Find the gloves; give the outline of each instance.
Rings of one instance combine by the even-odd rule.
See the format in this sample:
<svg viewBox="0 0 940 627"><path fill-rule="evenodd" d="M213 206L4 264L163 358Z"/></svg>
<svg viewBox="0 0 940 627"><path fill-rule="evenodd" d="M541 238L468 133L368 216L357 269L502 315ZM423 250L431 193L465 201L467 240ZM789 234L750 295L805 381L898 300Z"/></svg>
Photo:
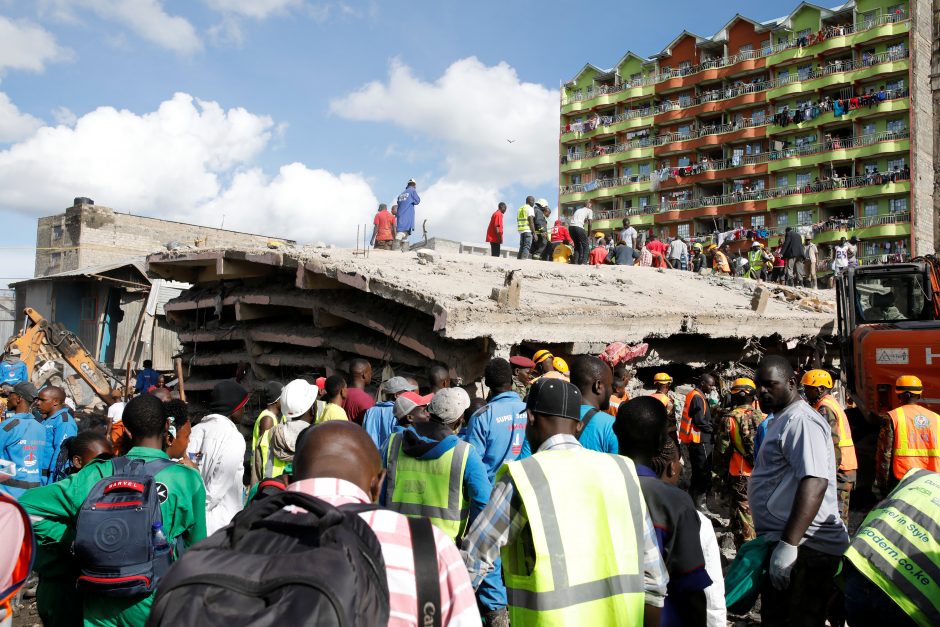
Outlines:
<svg viewBox="0 0 940 627"><path fill-rule="evenodd" d="M778 590L785 590L789 584L791 571L797 559L798 551L798 547L789 544L781 540L777 545L774 550L771 557L769 571L772 585Z"/></svg>

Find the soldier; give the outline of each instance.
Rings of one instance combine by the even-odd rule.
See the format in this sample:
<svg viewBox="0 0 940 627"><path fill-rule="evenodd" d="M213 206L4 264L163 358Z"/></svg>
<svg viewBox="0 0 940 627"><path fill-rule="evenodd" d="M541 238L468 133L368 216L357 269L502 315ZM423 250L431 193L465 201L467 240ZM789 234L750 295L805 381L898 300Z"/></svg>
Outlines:
<svg viewBox="0 0 940 627"><path fill-rule="evenodd" d="M723 412L719 425L719 468L728 467L728 490L731 502L731 520L730 525L736 548L756 537L753 525L750 507L748 500L748 481L755 461L754 444L758 426L766 417L753 403L756 390L756 384L749 378L737 378L730 389L731 397L731 408Z"/></svg>
<svg viewBox="0 0 940 627"><path fill-rule="evenodd" d="M512 384L512 390L518 394L521 399L525 399L528 393L528 389L532 382L532 370L535 366L535 362L523 356L512 356L509 361L513 371Z"/></svg>

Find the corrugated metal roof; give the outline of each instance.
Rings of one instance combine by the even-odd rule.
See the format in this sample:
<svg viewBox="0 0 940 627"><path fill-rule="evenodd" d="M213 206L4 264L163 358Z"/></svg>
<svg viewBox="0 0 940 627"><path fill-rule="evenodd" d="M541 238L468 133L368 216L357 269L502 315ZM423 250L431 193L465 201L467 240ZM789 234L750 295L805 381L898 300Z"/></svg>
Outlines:
<svg viewBox="0 0 940 627"><path fill-rule="evenodd" d="M156 303L156 315L161 316L165 315L164 305L170 300L179 296L184 291L190 287L189 284L173 281L169 281L158 279L153 281L153 289L156 289L158 283L160 284Z"/></svg>
<svg viewBox="0 0 940 627"><path fill-rule="evenodd" d="M36 281L45 281L71 277L88 277L114 271L120 269L131 266L138 271L143 279L149 284L152 281L147 277L144 258L140 257L134 257L121 261L93 266L89 266L81 268L29 279L10 284L11 287Z"/></svg>

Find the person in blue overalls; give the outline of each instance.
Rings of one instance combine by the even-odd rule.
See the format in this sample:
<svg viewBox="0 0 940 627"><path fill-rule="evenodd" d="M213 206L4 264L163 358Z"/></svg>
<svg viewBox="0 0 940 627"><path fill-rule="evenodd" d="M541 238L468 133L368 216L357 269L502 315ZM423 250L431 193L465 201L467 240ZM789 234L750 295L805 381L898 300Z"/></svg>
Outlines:
<svg viewBox="0 0 940 627"><path fill-rule="evenodd" d="M46 431L46 445L44 449L41 468L43 486L55 482L55 469L62 443L67 438L76 436L78 432L77 424L69 409L65 404L66 397L65 392L61 387L49 386L44 388L38 393L36 403L39 413L43 416L42 425Z"/></svg>
<svg viewBox="0 0 940 627"><path fill-rule="evenodd" d="M8 398L8 405L14 412L0 424L0 459L14 464L12 475L3 472L6 468L0 468L0 490L17 499L26 490L42 485L41 463L45 454L46 442L46 431L31 412L31 406L37 396L36 388L30 382L22 382L15 385Z"/></svg>

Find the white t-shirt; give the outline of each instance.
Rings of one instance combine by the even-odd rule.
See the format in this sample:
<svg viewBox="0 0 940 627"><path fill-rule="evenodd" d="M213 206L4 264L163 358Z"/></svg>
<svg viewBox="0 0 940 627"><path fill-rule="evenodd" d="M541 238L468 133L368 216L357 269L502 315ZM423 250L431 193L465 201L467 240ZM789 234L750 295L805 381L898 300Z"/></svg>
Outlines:
<svg viewBox="0 0 940 627"><path fill-rule="evenodd" d="M632 226L622 230L620 235L621 237L627 245L633 248L636 248L636 241L638 234L637 230Z"/></svg>
<svg viewBox="0 0 940 627"><path fill-rule="evenodd" d="M850 247L849 243L844 245L838 245L834 247L834 266L838 268L844 268L848 266L848 254Z"/></svg>
<svg viewBox="0 0 940 627"><path fill-rule="evenodd" d="M585 228L585 222L589 220L593 220L594 217L592 209L585 207L581 207L574 212L569 225L572 227Z"/></svg>
<svg viewBox="0 0 940 627"><path fill-rule="evenodd" d="M107 414L108 418L112 424L116 424L122 421L122 416L124 408L126 404L124 401L119 401L110 406Z"/></svg>
<svg viewBox="0 0 940 627"><path fill-rule="evenodd" d="M706 612L706 627L727 627L727 613L725 599L725 592L721 562L721 556L715 532L711 521L700 512L697 512L700 520L700 540L702 544L706 571L713 583L705 589L707 607Z"/></svg>
<svg viewBox="0 0 940 627"><path fill-rule="evenodd" d="M672 241L669 245L668 251L667 255L669 259L682 259L683 253L687 250L684 243L680 240L677 239Z"/></svg>

